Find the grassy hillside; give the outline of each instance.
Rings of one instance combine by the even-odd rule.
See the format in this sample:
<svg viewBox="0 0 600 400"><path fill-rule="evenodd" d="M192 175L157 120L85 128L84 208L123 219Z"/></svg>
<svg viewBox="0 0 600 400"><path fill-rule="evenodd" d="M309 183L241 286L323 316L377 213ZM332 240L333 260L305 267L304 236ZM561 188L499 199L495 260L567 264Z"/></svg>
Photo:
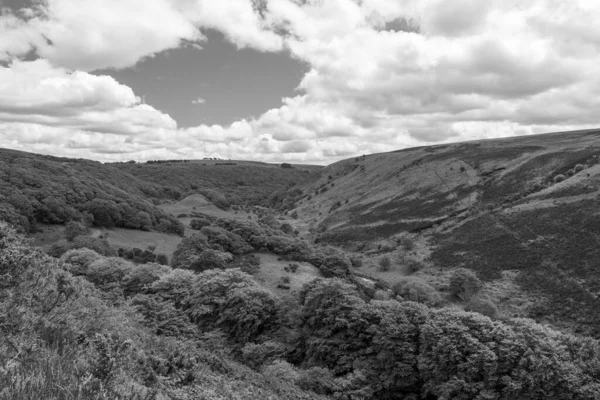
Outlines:
<svg viewBox="0 0 600 400"><path fill-rule="evenodd" d="M517 271L517 283L537 301L528 310L529 316L580 332L600 336L600 253L600 216L598 209L600 194L600 130L589 130L418 148L345 160L327 167L316 182L300 187L306 195L296 203L296 211L301 219L308 222L318 241L347 245L353 242L377 242L393 249L400 237L407 236L427 244L432 251L429 260L436 266L447 269L465 267L475 270L481 278L489 282L501 279L502 271Z"/></svg>

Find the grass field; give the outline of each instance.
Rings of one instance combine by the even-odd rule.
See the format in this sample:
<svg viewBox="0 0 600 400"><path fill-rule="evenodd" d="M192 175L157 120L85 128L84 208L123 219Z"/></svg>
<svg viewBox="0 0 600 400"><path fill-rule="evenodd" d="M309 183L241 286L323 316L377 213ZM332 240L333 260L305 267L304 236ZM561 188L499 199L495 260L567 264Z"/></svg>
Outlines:
<svg viewBox="0 0 600 400"><path fill-rule="evenodd" d="M280 260L279 256L269 253L258 253L257 255L260 259L260 272L254 276L262 284L280 296L284 296L300 289L305 284L316 278L321 276L320 271L311 264L303 262L291 262ZM291 263L299 266L295 273L287 272L283 269ZM276 287L282 282L283 277L289 277L289 282L287 285L289 290Z"/></svg>

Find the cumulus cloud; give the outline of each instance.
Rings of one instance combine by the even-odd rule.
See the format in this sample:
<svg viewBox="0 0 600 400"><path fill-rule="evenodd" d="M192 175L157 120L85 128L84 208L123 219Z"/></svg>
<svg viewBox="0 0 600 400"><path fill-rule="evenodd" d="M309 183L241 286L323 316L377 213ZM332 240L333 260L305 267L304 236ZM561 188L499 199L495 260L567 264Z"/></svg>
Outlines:
<svg viewBox="0 0 600 400"><path fill-rule="evenodd" d="M40 6L18 15L6 13L0 17L0 59L7 66L0 68L0 121L4 130L0 137L0 145L28 147L37 151L60 152L64 155L82 154L99 159L202 157L242 158L284 161L327 162L358 154L393 150L402 147L592 127L600 104L600 80L596 73L600 58L600 5L593 1L535 0L526 3L519 0L360 0L269 0L265 1L147 0L142 7L131 0L47 0ZM311 66L298 85L299 95L282 99L282 105L253 118L228 124L179 129L171 117L141 102L132 90L110 78L83 72L101 68L124 68L160 51L187 43L198 47L205 28L220 30L235 46L263 51L286 51ZM14 61L18 57L33 51L43 59L34 62ZM203 104L200 97L192 103Z"/></svg>
<svg viewBox="0 0 600 400"><path fill-rule="evenodd" d="M132 135L142 134L151 130L176 129L176 122L169 116L148 105L142 104L131 88L120 84L111 77L94 75L80 71L72 72L62 68L53 67L48 61L41 59L32 62L15 61L6 67L0 67L0 121L9 122L34 123L50 126L68 126L84 130L115 134Z"/></svg>

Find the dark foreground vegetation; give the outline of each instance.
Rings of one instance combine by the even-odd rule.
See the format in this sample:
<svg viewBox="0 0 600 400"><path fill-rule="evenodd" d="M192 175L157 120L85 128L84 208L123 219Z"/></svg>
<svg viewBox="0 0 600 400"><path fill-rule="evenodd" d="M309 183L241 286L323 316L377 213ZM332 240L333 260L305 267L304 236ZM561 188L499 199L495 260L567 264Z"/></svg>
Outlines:
<svg viewBox="0 0 600 400"><path fill-rule="evenodd" d="M262 225L231 220L217 220L182 242L173 258L172 267L151 263L136 265L121 258L104 256L84 247L70 250L55 259L29 246L26 240L5 223L0 225L0 337L0 399L454 399L596 399L600 397L600 346L596 340L560 333L526 319L493 320L478 313L433 308L398 297L391 300L373 300L373 293L355 283L351 258L343 252L311 246ZM319 278L307 283L297 295L281 299L237 267L256 249L267 249L290 258L311 260L332 278Z"/></svg>

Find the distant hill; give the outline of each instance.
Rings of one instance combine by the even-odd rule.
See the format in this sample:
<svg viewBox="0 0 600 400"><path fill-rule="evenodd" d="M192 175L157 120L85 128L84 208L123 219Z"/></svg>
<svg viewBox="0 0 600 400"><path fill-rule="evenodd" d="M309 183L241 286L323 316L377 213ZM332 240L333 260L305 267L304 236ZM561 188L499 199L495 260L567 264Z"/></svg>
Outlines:
<svg viewBox="0 0 600 400"><path fill-rule="evenodd" d="M52 157L4 149L0 149L0 218L23 228L27 231L34 231L37 223L61 224L71 220L87 220L95 225L108 227L117 226L138 229L154 229L165 232L182 233L184 228L175 218L158 209L155 205L160 203L160 199L178 195L169 188L145 182L116 168L89 160Z"/></svg>
<svg viewBox="0 0 600 400"><path fill-rule="evenodd" d="M305 165L293 165L293 168L283 168L279 165L247 161L234 161L192 160L191 162L153 163L122 163L112 165L122 171L154 184L174 188L184 193L206 190L215 190L224 195L230 204L240 204L267 205L270 197L275 193L312 178L318 174L322 167Z"/></svg>
<svg viewBox="0 0 600 400"><path fill-rule="evenodd" d="M296 201L295 210L301 219L310 223L318 241L347 245L352 242L387 240L407 235L416 235L431 243L431 259L435 265L446 268L463 266L473 269L484 279L495 280L506 270L519 270L518 283L540 300L531 310L531 316L559 324L565 321L577 331L600 335L600 141L600 130L587 130L416 148L344 160L326 167L317 180L298 187L304 195Z"/></svg>
<svg viewBox="0 0 600 400"><path fill-rule="evenodd" d="M290 168L282 168L278 165L259 163L249 163L241 165L218 165L218 161L184 164L169 163L149 164L104 164L90 160L55 157L5 149L0 149L0 220L4 220L29 232L35 231L37 223L62 224L71 220L86 221L97 226L130 228L182 234L184 229L180 221L156 206L168 200L178 200L193 192L203 193L219 206L226 206L230 204L264 204L275 193L304 180L321 167L301 166Z"/></svg>

